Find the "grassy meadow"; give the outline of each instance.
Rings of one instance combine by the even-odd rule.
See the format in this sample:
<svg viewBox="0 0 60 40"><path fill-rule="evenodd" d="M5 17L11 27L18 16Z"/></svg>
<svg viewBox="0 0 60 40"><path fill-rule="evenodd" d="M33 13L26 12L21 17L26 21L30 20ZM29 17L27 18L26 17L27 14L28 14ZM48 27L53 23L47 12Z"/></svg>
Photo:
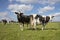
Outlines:
<svg viewBox="0 0 60 40"><path fill-rule="evenodd" d="M51 23L51 22L46 25L46 29L42 31L41 29L42 25L37 25L37 28L39 29L35 30L29 30L26 26L28 25L25 25L24 30L25 31L21 31L19 25L20 24L13 23L12 25L12 23L4 25L1 23L0 24L0 40L60 40L60 22L53 22Z"/></svg>

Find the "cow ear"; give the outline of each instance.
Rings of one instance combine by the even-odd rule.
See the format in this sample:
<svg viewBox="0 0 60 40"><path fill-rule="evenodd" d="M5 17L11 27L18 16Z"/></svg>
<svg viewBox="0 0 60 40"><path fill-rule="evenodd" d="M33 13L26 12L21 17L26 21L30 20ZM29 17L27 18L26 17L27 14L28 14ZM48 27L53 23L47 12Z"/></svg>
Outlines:
<svg viewBox="0 0 60 40"><path fill-rule="evenodd" d="M15 12L15 14L18 14L18 12Z"/></svg>
<svg viewBox="0 0 60 40"><path fill-rule="evenodd" d="M53 15L52 18L54 17Z"/></svg>

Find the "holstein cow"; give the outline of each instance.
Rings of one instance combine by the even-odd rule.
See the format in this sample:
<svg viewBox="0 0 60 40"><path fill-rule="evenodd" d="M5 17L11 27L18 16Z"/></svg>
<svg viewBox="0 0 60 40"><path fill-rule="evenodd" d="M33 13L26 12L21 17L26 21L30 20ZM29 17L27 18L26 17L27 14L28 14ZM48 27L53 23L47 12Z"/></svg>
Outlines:
<svg viewBox="0 0 60 40"><path fill-rule="evenodd" d="M4 26L7 22L6 18L5 20L4 18L2 21L4 24Z"/></svg>
<svg viewBox="0 0 60 40"><path fill-rule="evenodd" d="M23 30L24 24L27 23L27 27L30 22L30 26L34 28L35 29L36 29L35 25L36 27L36 21L34 17L37 16L35 15L36 16L31 15L28 16L23 14L24 13L20 13L16 12L14 13L17 14L17 18L19 23L20 23L20 27L23 32ZM22 27L22 25L23 25L23 26Z"/></svg>
<svg viewBox="0 0 60 40"><path fill-rule="evenodd" d="M46 24L51 20L53 20L51 19L55 16L45 16L37 15L36 18L39 18L40 23L43 25L42 30L44 29Z"/></svg>

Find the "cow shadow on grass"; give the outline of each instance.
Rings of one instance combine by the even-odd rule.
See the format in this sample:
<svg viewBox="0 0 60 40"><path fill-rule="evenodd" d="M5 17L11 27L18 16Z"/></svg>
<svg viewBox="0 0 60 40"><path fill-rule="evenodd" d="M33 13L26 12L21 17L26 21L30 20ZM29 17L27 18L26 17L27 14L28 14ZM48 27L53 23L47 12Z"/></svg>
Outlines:
<svg viewBox="0 0 60 40"><path fill-rule="evenodd" d="M41 28L35 28L37 29L31 28L27 29L28 30L43 30ZM56 28L46 28L44 30L59 30Z"/></svg>

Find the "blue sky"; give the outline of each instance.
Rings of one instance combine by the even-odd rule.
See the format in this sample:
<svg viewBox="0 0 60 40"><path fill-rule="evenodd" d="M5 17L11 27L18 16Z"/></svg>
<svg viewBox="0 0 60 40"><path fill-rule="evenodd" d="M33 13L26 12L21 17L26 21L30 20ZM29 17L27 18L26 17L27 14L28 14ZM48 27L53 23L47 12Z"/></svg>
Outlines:
<svg viewBox="0 0 60 40"><path fill-rule="evenodd" d="M5 19L9 20L13 20L17 21L17 18L15 14L13 13L16 11L20 11L27 15L35 14L44 15L55 15L55 18L54 16L53 21L60 21L59 18L60 20L60 0L0 0L0 20ZM56 15L57 15L57 16L56 17Z"/></svg>

